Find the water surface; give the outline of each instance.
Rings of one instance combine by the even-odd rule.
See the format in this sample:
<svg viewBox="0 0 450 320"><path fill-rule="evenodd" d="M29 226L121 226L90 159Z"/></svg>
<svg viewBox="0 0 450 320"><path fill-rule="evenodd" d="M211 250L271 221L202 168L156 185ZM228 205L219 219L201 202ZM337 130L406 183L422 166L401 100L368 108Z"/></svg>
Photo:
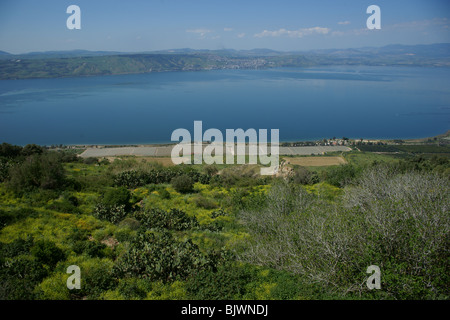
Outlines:
<svg viewBox="0 0 450 320"><path fill-rule="evenodd" d="M228 70L197 72L175 72L75 78L17 80L0 80L0 141L21 145L32 143L49 145L54 144L128 144L169 142L173 130L183 127L193 132L193 120L202 120L204 129L217 128L221 130L238 128L279 129L281 141L307 140L345 136L351 138L417 138L437 135L449 130L450 110L450 68L377 67L347 66L343 67L291 68L260 70Z"/></svg>

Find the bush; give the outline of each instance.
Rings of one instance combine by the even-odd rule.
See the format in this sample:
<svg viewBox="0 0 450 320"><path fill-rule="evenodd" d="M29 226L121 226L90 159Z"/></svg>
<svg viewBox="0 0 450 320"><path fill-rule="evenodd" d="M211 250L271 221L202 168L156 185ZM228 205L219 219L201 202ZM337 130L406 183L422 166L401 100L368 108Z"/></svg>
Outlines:
<svg viewBox="0 0 450 320"><path fill-rule="evenodd" d="M83 160L84 165L85 164L90 165L94 164L98 164L98 158L93 157L89 157Z"/></svg>
<svg viewBox="0 0 450 320"><path fill-rule="evenodd" d="M139 229L140 226L140 222L135 219L131 218L126 218L120 222L119 226L122 227L126 227L132 230L136 230Z"/></svg>
<svg viewBox="0 0 450 320"><path fill-rule="evenodd" d="M45 208L56 211L66 213L80 213L80 211L74 204L74 203L76 199L75 197L71 199L74 201L71 201L63 198L52 202L46 205Z"/></svg>
<svg viewBox="0 0 450 320"><path fill-rule="evenodd" d="M93 216L99 219L108 221L115 224L119 222L125 218L127 214L126 210L125 209L125 205L115 205L109 206L102 203L98 203L95 208L93 214Z"/></svg>
<svg viewBox="0 0 450 320"><path fill-rule="evenodd" d="M448 248L450 221L447 210L450 204L449 181L433 174L411 173L399 174L393 171L378 167L365 171L354 187L346 187L342 202L329 203L299 189L294 191L288 184L274 187L269 193L266 207L261 210L243 210L239 215L251 234L251 241L247 242L248 248L241 256L244 261L283 270L304 276L342 294L369 294L365 283L367 279L366 268L371 265L380 266L382 274L382 290L369 293L375 297L388 297L398 299L423 299L449 297L449 290L446 284L450 281L448 273L443 271L448 265L449 253Z"/></svg>
<svg viewBox="0 0 450 320"><path fill-rule="evenodd" d="M147 171L141 169L137 170L134 169L121 172L113 176L115 185L130 188L134 188L146 185L147 184L156 184L169 183L175 178L181 176L187 176L192 179L193 183L198 182L205 184L209 183L210 179L209 175L202 174L189 167L177 166L165 168L153 168Z"/></svg>
<svg viewBox="0 0 450 320"><path fill-rule="evenodd" d="M161 188L158 192L161 198L164 199L170 199L171 197L171 195L169 191L165 188Z"/></svg>
<svg viewBox="0 0 450 320"><path fill-rule="evenodd" d="M117 289L123 298L129 300L139 299L143 299L147 297L147 292L151 291L152 287L151 282L144 279L134 278L127 279L123 279L119 280L119 283Z"/></svg>
<svg viewBox="0 0 450 320"><path fill-rule="evenodd" d="M81 288L76 290L70 290L72 298L79 299L93 299L91 300L99 299L104 292L114 288L117 284L116 280L113 276L112 271L114 265L112 261L106 258L89 258L85 256L70 257L66 262L57 265L57 272L66 272L66 268L70 265L78 265L81 271ZM66 285L66 280L60 284L60 285L67 288ZM66 274L66 279L71 275ZM60 288L57 292L64 289Z"/></svg>
<svg viewBox="0 0 450 320"><path fill-rule="evenodd" d="M43 153L44 151L44 149L42 147L35 144L28 144L21 150L21 154L25 156L35 155L39 155Z"/></svg>
<svg viewBox="0 0 450 320"><path fill-rule="evenodd" d="M34 287L42 281L48 274L48 272L42 264L28 255L22 255L12 259L6 264L0 259L2 266L0 269L0 300L31 300L35 298Z"/></svg>
<svg viewBox="0 0 450 320"><path fill-rule="evenodd" d="M354 166L350 164L344 164L346 165L341 165L329 168L327 171L324 171L324 180L330 184L339 187L343 187L347 185L360 175L360 170Z"/></svg>
<svg viewBox="0 0 450 320"><path fill-rule="evenodd" d="M9 178L10 177L9 172L11 168L15 165L15 162L12 160L8 160L10 159L0 157L0 182L7 181Z"/></svg>
<svg viewBox="0 0 450 320"><path fill-rule="evenodd" d="M3 142L0 146L0 157L10 158L14 158L20 156L22 151L22 147Z"/></svg>
<svg viewBox="0 0 450 320"><path fill-rule="evenodd" d="M118 263L115 265L114 274L120 277L136 277L149 279L151 281L159 280L166 282L177 280L184 280L195 270L201 269L205 267L209 264L209 259L201 253L199 249L190 239L182 242L175 240L171 234L166 231L160 234L148 233L139 233L135 239L131 244L129 249L124 255L120 257Z"/></svg>
<svg viewBox="0 0 450 320"><path fill-rule="evenodd" d="M106 206L111 206L109 207L118 206L124 206L126 211L130 209L130 203L131 195L127 188L121 187L118 188L114 188L107 190L102 199L102 203Z"/></svg>
<svg viewBox="0 0 450 320"><path fill-rule="evenodd" d="M65 254L63 250L57 247L55 243L51 241L45 240L38 240L31 249L31 254L36 258L39 263L45 264L51 267L51 268L55 267L58 262L65 259Z"/></svg>
<svg viewBox="0 0 450 320"><path fill-rule="evenodd" d="M36 294L36 298L40 300L70 300L71 296L71 290L68 289L66 284L69 276L67 273L58 272L45 279L37 286L35 290L34 290Z"/></svg>
<svg viewBox="0 0 450 320"><path fill-rule="evenodd" d="M167 211L160 209L150 209L136 214L137 219L144 227L148 228L152 228L174 230L178 231L187 230L199 226L196 217L189 217L184 211L176 209L172 209Z"/></svg>
<svg viewBox="0 0 450 320"><path fill-rule="evenodd" d="M20 255L27 254L29 253L31 248L33 245L34 241L33 237L29 235L24 239L21 238L17 239L10 243L1 243L0 241L0 257L3 258L13 258Z"/></svg>
<svg viewBox="0 0 450 320"><path fill-rule="evenodd" d="M92 241L86 240L82 241L81 240L74 243L72 248L75 253L80 254L86 253L87 255L88 256L93 258L96 257L102 258L106 256L106 250L107 246L105 244L94 241Z"/></svg>
<svg viewBox="0 0 450 320"><path fill-rule="evenodd" d="M192 178L191 178L187 175L181 175L181 176L173 178L171 181L171 183L173 187L177 192L182 193L189 193L193 191L193 186L194 182Z"/></svg>
<svg viewBox="0 0 450 320"><path fill-rule="evenodd" d="M147 179L148 181L146 174L143 172L138 171L134 170L129 170L131 171L125 171L118 174L114 176L114 184L117 186L121 186L129 188L136 188L143 185L147 184Z"/></svg>
<svg viewBox="0 0 450 320"><path fill-rule="evenodd" d="M199 195L193 198L194 202L196 205L198 207L206 209L215 209L219 207L218 203L212 199L204 197L205 196Z"/></svg>
<svg viewBox="0 0 450 320"><path fill-rule="evenodd" d="M290 179L293 183L305 185L314 184L319 182L319 178L317 174L317 173L309 171L307 168L299 166L294 168L293 174L290 178Z"/></svg>
<svg viewBox="0 0 450 320"><path fill-rule="evenodd" d="M226 263L228 264L219 265L217 270L205 269L198 270L189 277L186 285L186 289L191 299L198 300L229 300L242 299L250 292L251 288L248 288L248 284L255 280L257 275L253 269L249 266L241 266L231 263Z"/></svg>
<svg viewBox="0 0 450 320"><path fill-rule="evenodd" d="M7 185L15 192L19 193L32 190L36 188L47 189L57 189L63 186L65 182L65 173L57 154L49 153L48 154L36 155L30 156L22 163L12 167L9 172L10 178Z"/></svg>

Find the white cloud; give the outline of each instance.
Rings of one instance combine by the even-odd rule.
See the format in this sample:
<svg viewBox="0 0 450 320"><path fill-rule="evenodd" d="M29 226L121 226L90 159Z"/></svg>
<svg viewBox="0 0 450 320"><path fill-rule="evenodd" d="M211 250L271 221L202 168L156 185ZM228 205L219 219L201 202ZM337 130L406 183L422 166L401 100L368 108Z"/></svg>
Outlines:
<svg viewBox="0 0 450 320"><path fill-rule="evenodd" d="M387 27L391 29L415 29L422 30L426 28L436 26L434 27L448 28L450 21L446 18L433 18L435 19L424 20L420 20L403 22L395 24L388 26Z"/></svg>
<svg viewBox="0 0 450 320"><path fill-rule="evenodd" d="M345 33L341 31L334 31L330 34L333 36L341 36L345 35Z"/></svg>
<svg viewBox="0 0 450 320"><path fill-rule="evenodd" d="M289 30L282 28L278 30L274 31L264 30L263 32L253 35L256 37L262 38L263 37L278 37L285 36L295 38L301 38L308 35L317 34L327 34L331 31L330 30L329 28L317 27L313 27L309 28L304 28L297 30Z"/></svg>
<svg viewBox="0 0 450 320"><path fill-rule="evenodd" d="M224 31L229 32L229 31L233 31L233 28L224 28Z"/></svg>
<svg viewBox="0 0 450 320"><path fill-rule="evenodd" d="M198 29L189 29L185 31L189 33L194 33L200 35L198 36L203 37L207 34L212 32L211 30L207 29L200 28Z"/></svg>
<svg viewBox="0 0 450 320"><path fill-rule="evenodd" d="M340 25L348 25L352 23L349 21L342 21L337 23Z"/></svg>
<svg viewBox="0 0 450 320"><path fill-rule="evenodd" d="M236 36L239 38L244 38L246 34L245 33L241 33Z"/></svg>

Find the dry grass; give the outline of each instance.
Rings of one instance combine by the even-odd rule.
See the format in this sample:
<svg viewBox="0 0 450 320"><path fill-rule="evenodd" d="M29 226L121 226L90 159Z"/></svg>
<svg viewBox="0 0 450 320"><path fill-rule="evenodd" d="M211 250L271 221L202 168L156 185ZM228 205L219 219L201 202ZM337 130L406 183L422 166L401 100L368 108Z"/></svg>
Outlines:
<svg viewBox="0 0 450 320"><path fill-rule="evenodd" d="M342 157L337 156L333 157L283 157L287 162L288 164L304 166L308 167L311 166L328 166L345 164L347 163L345 159Z"/></svg>

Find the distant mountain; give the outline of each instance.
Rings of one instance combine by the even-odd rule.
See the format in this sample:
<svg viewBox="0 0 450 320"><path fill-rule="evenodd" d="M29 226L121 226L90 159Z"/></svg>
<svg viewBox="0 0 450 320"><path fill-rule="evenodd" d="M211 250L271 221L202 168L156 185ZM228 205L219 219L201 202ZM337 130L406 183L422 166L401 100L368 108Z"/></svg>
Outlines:
<svg viewBox="0 0 450 320"><path fill-rule="evenodd" d="M32 52L20 54L13 55L5 52L4 56L0 54L0 59L12 57L16 59L34 59L57 58L81 57L98 56L106 56L112 55L123 54L123 52L105 51L99 51L77 50L72 50L68 51L54 51L36 52Z"/></svg>
<svg viewBox="0 0 450 320"><path fill-rule="evenodd" d="M142 53L129 53L79 50L65 51L33 52L19 55L14 55L6 53L0 54L0 79L48 78L139 73L174 71L189 71L223 69L259 69L277 67L305 67L327 65L350 65L450 67L450 43L426 45L392 45L381 47L372 47L341 49L316 50L299 52L282 52L269 49L237 50L230 49L212 50L198 50L186 48Z"/></svg>
<svg viewBox="0 0 450 320"><path fill-rule="evenodd" d="M425 58L446 58L450 57L450 43L440 43L442 44L419 45L404 45L396 44L379 47L366 47L360 48L338 49L329 49L305 51L295 53L302 54L323 54L342 57L369 56L385 55L396 56L407 55L412 56L416 55Z"/></svg>
<svg viewBox="0 0 450 320"><path fill-rule="evenodd" d="M10 53L4 51L0 51L0 55L10 55Z"/></svg>

